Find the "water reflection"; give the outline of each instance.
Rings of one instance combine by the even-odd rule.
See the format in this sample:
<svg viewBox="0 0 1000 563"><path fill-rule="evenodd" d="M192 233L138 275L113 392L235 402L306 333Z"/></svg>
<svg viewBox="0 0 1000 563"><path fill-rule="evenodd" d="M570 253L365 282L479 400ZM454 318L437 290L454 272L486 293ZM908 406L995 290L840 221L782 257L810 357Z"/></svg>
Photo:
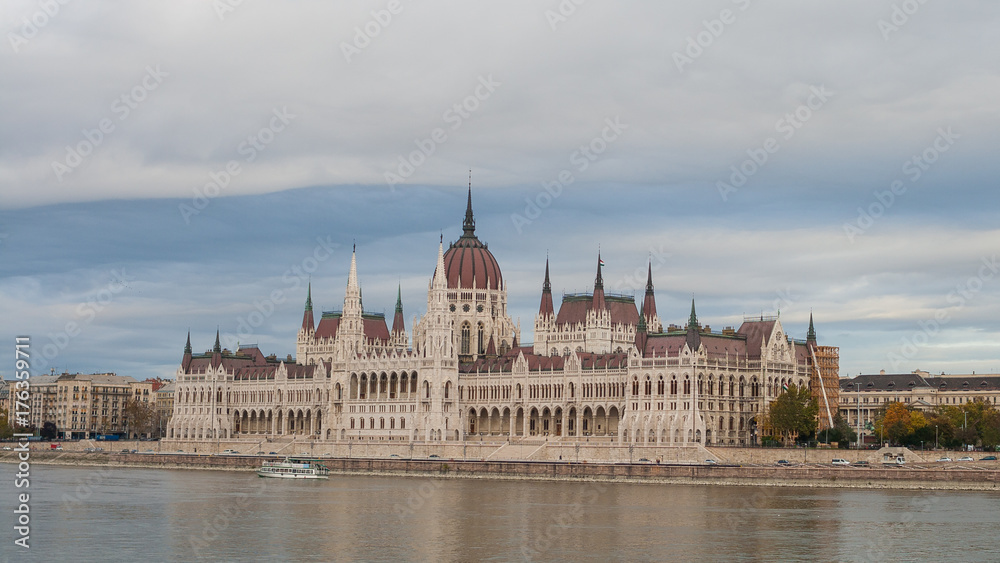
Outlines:
<svg viewBox="0 0 1000 563"><path fill-rule="evenodd" d="M64 500L93 470L77 468L36 467L33 483L33 546L29 560L166 560L170 561L259 559L301 561L540 561L544 560L733 561L890 561L931 559L994 560L991 538L1000 523L996 493L898 491L473 480L333 475L329 481L289 481L260 479L253 474L203 471L114 469L92 484L84 499ZM0 512L0 528L11 530L10 511ZM1 465L0 479L11 483L12 466Z"/></svg>

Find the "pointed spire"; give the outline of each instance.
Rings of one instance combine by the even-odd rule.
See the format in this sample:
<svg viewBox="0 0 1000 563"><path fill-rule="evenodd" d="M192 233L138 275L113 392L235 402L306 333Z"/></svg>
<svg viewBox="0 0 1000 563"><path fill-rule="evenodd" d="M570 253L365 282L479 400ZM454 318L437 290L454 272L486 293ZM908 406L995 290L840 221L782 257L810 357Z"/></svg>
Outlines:
<svg viewBox="0 0 1000 563"><path fill-rule="evenodd" d="M437 262L432 282L432 287L439 289L446 289L447 287L446 272L444 264L443 249L443 235L439 245L439 249Z"/></svg>
<svg viewBox="0 0 1000 563"><path fill-rule="evenodd" d="M215 342L213 350L214 353L221 353L222 350L220 340L220 333L218 329L217 328L217 333Z"/></svg>
<svg viewBox="0 0 1000 563"><path fill-rule="evenodd" d="M811 311L810 314L809 325L807 335L807 342L816 342L817 337L814 326L813 319L813 315Z"/></svg>
<svg viewBox="0 0 1000 563"><path fill-rule="evenodd" d="M643 302L641 317L644 317L647 323L653 323L657 314L656 311L655 299L651 273L651 260L648 267L646 290Z"/></svg>
<svg viewBox="0 0 1000 563"><path fill-rule="evenodd" d="M357 269L356 262L356 245L352 252L351 263L349 273L348 286L347 284L348 289L357 289L358 287Z"/></svg>
<svg viewBox="0 0 1000 563"><path fill-rule="evenodd" d="M692 306L687 328L687 332L686 341L689 347L692 351L696 351L700 346L700 336L697 315L696 315L694 298L692 298Z"/></svg>
<svg viewBox="0 0 1000 563"><path fill-rule="evenodd" d="M192 349L190 339L190 331L188 331L186 344L184 350L184 355L188 355L192 354Z"/></svg>
<svg viewBox="0 0 1000 563"><path fill-rule="evenodd" d="M539 311L539 316L546 316L554 314L554 309L551 291L551 285L549 275L549 262L547 257L546 262L545 276L543 284L543 288Z"/></svg>
<svg viewBox="0 0 1000 563"><path fill-rule="evenodd" d="M308 332L314 331L315 327L314 322L312 301L311 298L311 282L310 280L307 291L307 298L305 303L303 319L302 325L302 329Z"/></svg>
<svg viewBox="0 0 1000 563"><path fill-rule="evenodd" d="M601 259L599 250L597 272L593 294L592 309L599 312L606 309L602 271L603 262Z"/></svg>
<svg viewBox="0 0 1000 563"><path fill-rule="evenodd" d="M603 289L603 281L602 270L603 262L601 258L600 252L599 250L598 260L597 273L595 281L595 289L599 288Z"/></svg>
<svg viewBox="0 0 1000 563"><path fill-rule="evenodd" d="M640 315L636 331L635 342L636 347L639 352L640 356L644 356L647 340L648 340L647 327L644 316Z"/></svg>
<svg viewBox="0 0 1000 563"><path fill-rule="evenodd" d="M467 207L465 218L463 225L464 236L474 236L475 227L475 223L472 206L471 187L471 171L470 169Z"/></svg>
<svg viewBox="0 0 1000 563"><path fill-rule="evenodd" d="M392 328L392 334L405 333L403 311L401 297L401 284L397 291L397 300Z"/></svg>

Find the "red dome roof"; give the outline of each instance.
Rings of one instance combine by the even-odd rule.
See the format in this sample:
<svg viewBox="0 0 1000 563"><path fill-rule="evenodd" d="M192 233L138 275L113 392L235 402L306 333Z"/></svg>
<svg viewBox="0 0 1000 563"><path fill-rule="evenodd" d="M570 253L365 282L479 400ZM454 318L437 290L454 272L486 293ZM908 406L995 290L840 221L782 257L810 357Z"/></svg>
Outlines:
<svg viewBox="0 0 1000 563"><path fill-rule="evenodd" d="M470 238L463 236L447 250L444 256L445 269L448 288L477 289L488 289L497 290L502 286L502 276L498 263L490 251L474 236Z"/></svg>
<svg viewBox="0 0 1000 563"><path fill-rule="evenodd" d="M470 185L466 215L463 227L464 233L456 242L452 244L444 255L445 272L449 288L498 290L502 285L502 275L496 259L484 244L475 235L475 223L472 210Z"/></svg>

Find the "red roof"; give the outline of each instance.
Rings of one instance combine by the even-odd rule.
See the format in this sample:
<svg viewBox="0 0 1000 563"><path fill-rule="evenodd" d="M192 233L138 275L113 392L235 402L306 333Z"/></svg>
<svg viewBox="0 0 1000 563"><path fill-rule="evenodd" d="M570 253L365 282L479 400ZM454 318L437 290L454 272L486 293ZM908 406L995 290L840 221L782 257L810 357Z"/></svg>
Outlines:
<svg viewBox="0 0 1000 563"><path fill-rule="evenodd" d="M367 340L374 340L382 342L387 342L390 338L389 331L385 321L384 317L363 317L364 336Z"/></svg>
<svg viewBox="0 0 1000 563"><path fill-rule="evenodd" d="M745 321L736 332L745 336L748 356L752 358L759 358L761 354L761 350L763 346L768 344L768 340L772 334L776 321L772 320L765 320L761 321Z"/></svg>
<svg viewBox="0 0 1000 563"><path fill-rule="evenodd" d="M321 319L315 331L314 336L315 339L334 338L338 330L340 321L340 316L330 316L324 315Z"/></svg>
<svg viewBox="0 0 1000 563"><path fill-rule="evenodd" d="M490 251L476 238L469 239L463 236L444 253L444 261L448 288L477 289L489 289L498 290L502 283L502 276L498 263Z"/></svg>
<svg viewBox="0 0 1000 563"><path fill-rule="evenodd" d="M593 298L591 294L584 294L564 297L556 319L556 324L568 324L585 323L588 312L593 309ZM606 308L610 311L612 324L619 324L638 325L639 314L633 299L629 297L605 296Z"/></svg>

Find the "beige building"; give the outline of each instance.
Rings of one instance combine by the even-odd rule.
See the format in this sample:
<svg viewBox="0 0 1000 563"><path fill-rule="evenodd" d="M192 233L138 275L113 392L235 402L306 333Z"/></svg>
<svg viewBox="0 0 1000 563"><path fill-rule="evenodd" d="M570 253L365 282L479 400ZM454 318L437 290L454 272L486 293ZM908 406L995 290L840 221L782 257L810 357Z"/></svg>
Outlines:
<svg viewBox="0 0 1000 563"><path fill-rule="evenodd" d="M140 382L129 376L119 376L112 373L102 374L64 374L59 375L37 376L31 378L31 424L39 429L47 422L54 422L61 437L68 438L90 438L100 434L113 434L124 435L129 429L125 409L128 402L133 400L154 406L153 382L148 381Z"/></svg>
<svg viewBox="0 0 1000 563"><path fill-rule="evenodd" d="M155 390L155 406L157 414L157 437L165 436L168 425L174 409L174 399L176 383L172 381L168 381Z"/></svg>
<svg viewBox="0 0 1000 563"><path fill-rule="evenodd" d="M520 328L507 315L507 286L495 256L476 236L470 189L462 236L446 248L440 241L434 273L427 286L427 312L414 325L411 337L405 332L401 300L398 296L391 330L384 315L363 310L356 253L352 253L342 310L322 313L316 324L309 286L294 359L280 360L253 347L223 351L217 333L215 346L204 354L193 354L189 336L177 374L176 401L166 438L175 440L268 439L293 436L325 441L456 442L494 437L504 440L590 441L595 443L661 445L734 445L760 443L759 425L768 406L786 386L815 387L824 423L831 421L838 403L836 380L837 349L818 346L811 321L806 341L791 339L777 317L746 317L740 326L716 331L698 321L693 300L685 325L664 327L656 308L651 267L641 304L635 296L606 293L599 255L593 292L564 295L558 309L554 306L547 260L533 344L521 344Z"/></svg>
<svg viewBox="0 0 1000 563"><path fill-rule="evenodd" d="M891 402L900 402L907 406L923 411L930 411L939 406L955 406L975 401L983 401L996 406L1000 400L1000 374L969 374L933 375L924 371L917 370L908 374L888 374L883 371L878 374L860 375L853 378L840 379L840 414L852 428L860 428L863 436L872 433L865 428L874 424L876 415L882 407Z"/></svg>

